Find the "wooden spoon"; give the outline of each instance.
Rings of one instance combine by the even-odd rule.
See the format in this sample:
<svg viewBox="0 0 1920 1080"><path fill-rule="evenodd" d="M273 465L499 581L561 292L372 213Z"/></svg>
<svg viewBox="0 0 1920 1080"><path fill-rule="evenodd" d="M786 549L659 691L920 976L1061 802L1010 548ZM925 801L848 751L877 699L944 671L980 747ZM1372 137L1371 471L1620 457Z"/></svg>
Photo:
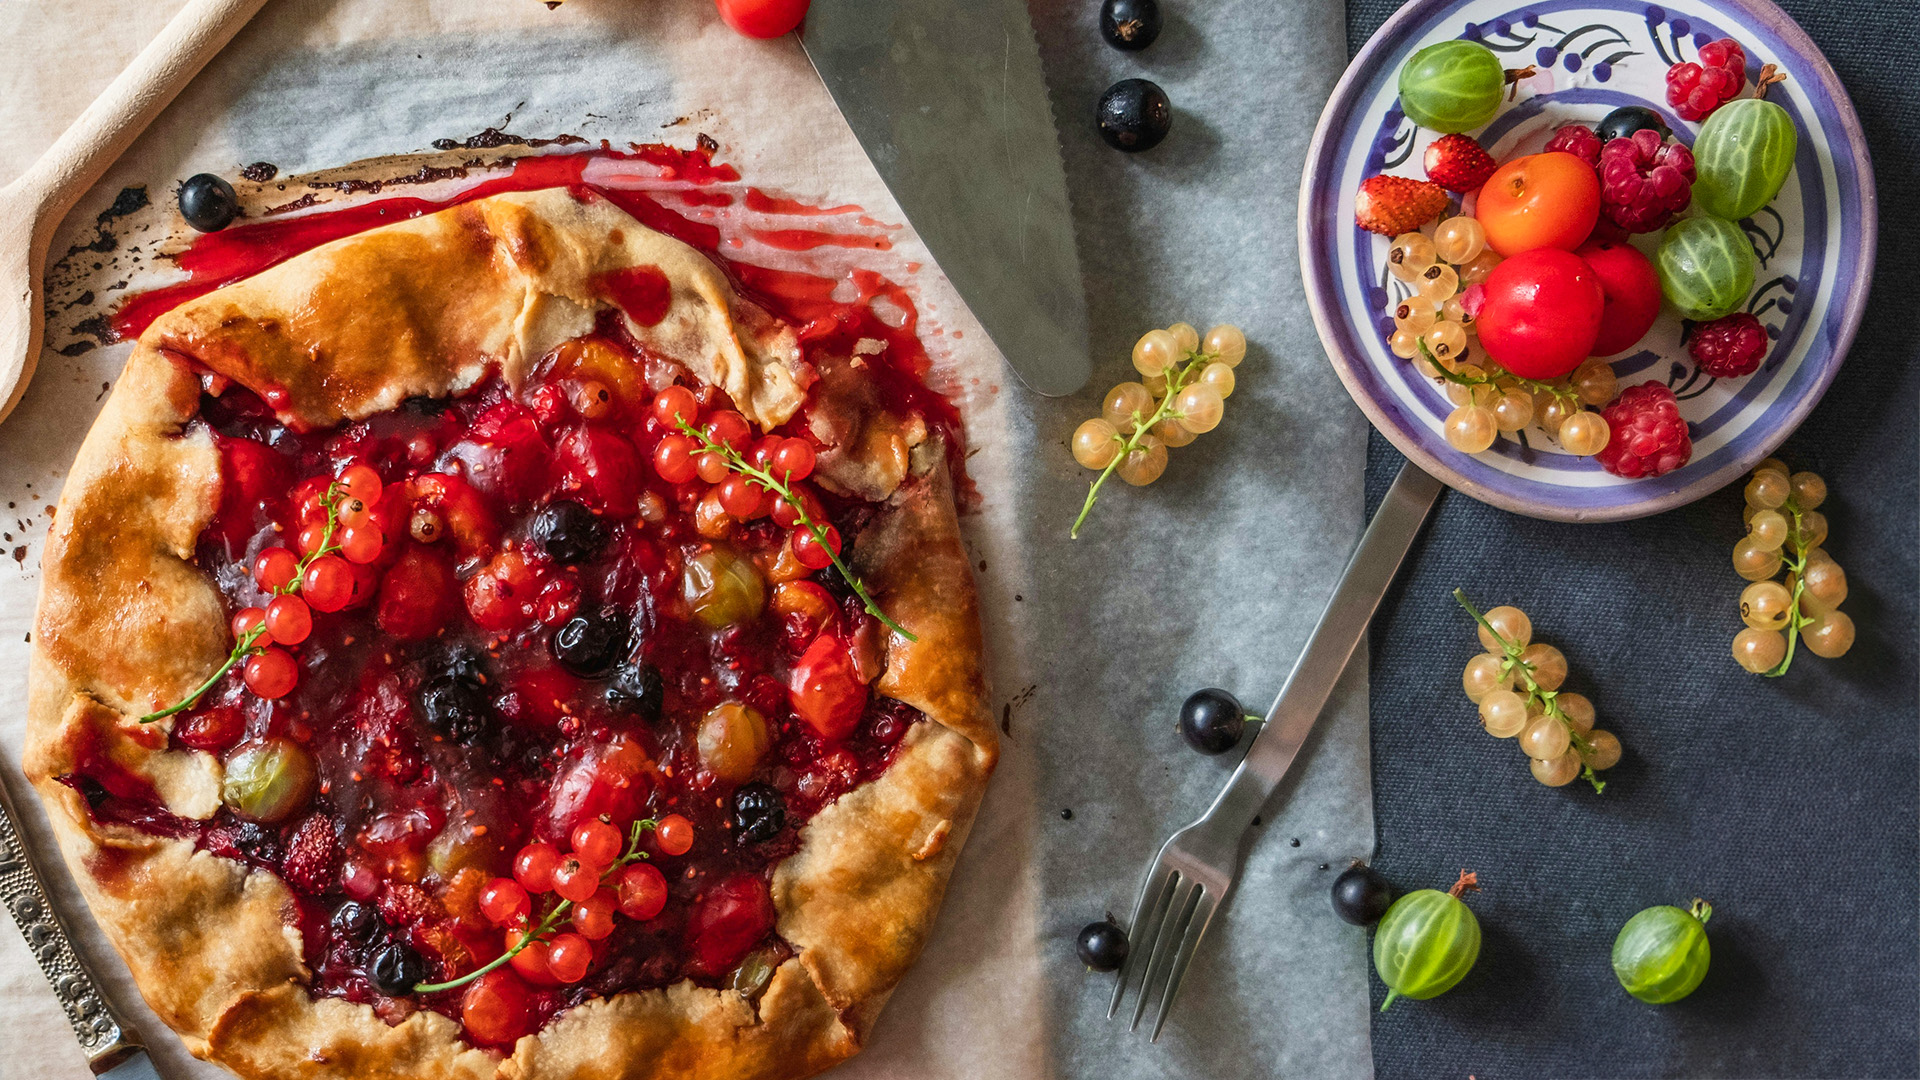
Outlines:
<svg viewBox="0 0 1920 1080"><path fill-rule="evenodd" d="M46 251L53 233L69 211L200 70L263 5L266 0L191 0L34 165L0 191L0 420L4 420L19 401L35 369L42 340L42 281Z"/></svg>

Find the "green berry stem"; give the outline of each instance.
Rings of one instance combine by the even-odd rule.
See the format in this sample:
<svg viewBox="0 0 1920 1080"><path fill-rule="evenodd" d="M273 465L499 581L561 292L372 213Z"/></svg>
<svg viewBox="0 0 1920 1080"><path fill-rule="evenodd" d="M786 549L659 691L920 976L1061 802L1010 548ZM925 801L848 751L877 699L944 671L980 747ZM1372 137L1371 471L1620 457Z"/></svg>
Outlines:
<svg viewBox="0 0 1920 1080"><path fill-rule="evenodd" d="M464 986L505 965L526 948L550 934L564 915L572 909L573 901L562 898L559 903L544 916L538 926L525 931L514 946L484 966L455 979L439 983L415 985L410 992L414 994L430 994ZM650 818L637 820L630 829L628 850L601 875L602 884L615 871L634 861L649 858L638 846L644 832L657 827L657 821Z"/></svg>
<svg viewBox="0 0 1920 1080"><path fill-rule="evenodd" d="M1557 703L1558 691L1543 690L1533 677L1534 666L1520 659L1523 648L1501 635L1469 600L1462 589L1456 588L1451 595L1501 646L1504 655L1502 670L1504 674L1519 674L1526 684L1528 701L1538 701L1546 715L1560 722L1567 729L1572 747L1583 759L1581 778L1586 780L1598 794L1603 792L1606 786L1592 767L1583 763L1592 746Z"/></svg>
<svg viewBox="0 0 1920 1080"><path fill-rule="evenodd" d="M1176 397L1204 367L1215 359L1214 354L1188 350L1184 357L1166 370L1167 386L1154 411L1144 419L1137 409L1131 417L1132 432L1124 436L1116 434L1115 439L1121 441L1121 450L1092 482L1083 505L1070 530L1070 539L1077 539L1081 528L1096 503L1100 489L1108 479L1139 445L1140 441L1154 426L1167 419L1179 420L1185 418L1185 413L1172 407Z"/></svg>
<svg viewBox="0 0 1920 1080"><path fill-rule="evenodd" d="M265 632L264 626L258 626L237 640L227 659L209 678L180 701L166 708L141 716L139 723L148 724L189 709L241 661L261 650L254 645ZM285 584L271 591L273 596L299 593L305 571L316 558L341 550L340 546L332 543L338 520L338 500L343 491L337 481L329 484L323 500L327 510L327 519L320 547L298 561L293 577Z"/></svg>
<svg viewBox="0 0 1920 1080"><path fill-rule="evenodd" d="M1805 570L1808 550L1801 544L1802 512L1790 495L1781 508L1791 515L1790 546L1795 554L1787 560L1794 577L1794 585L1790 601L1786 633L1787 645L1781 662L1773 668L1763 673L1763 677L1776 678L1785 675L1794 657L1800 628L1815 621L1812 617L1803 615L1800 604L1805 587Z"/></svg>
<svg viewBox="0 0 1920 1080"><path fill-rule="evenodd" d="M1707 923L1713 912L1713 906L1702 898L1694 898L1689 909L1689 914L1703 924Z"/></svg>
<svg viewBox="0 0 1920 1080"><path fill-rule="evenodd" d="M699 442L702 452L718 453L730 470L746 477L783 500L794 512L799 523L811 533L822 549L827 552L832 564L862 602L866 611L892 630L911 642L918 642L917 637L886 614L868 593L864 585L828 543L825 526L812 520L803 503L793 492L789 483L775 477L770 471L755 466L731 446L711 439L682 416L675 414L676 426L684 433ZM792 480L790 471L785 481Z"/></svg>
<svg viewBox="0 0 1920 1080"><path fill-rule="evenodd" d="M1498 374L1490 374L1477 378L1460 375L1444 366L1435 358L1426 342L1423 338L1418 344L1423 355L1444 380L1467 386L1490 385L1495 384L1501 379L1508 379L1525 388L1537 393L1548 393L1557 397L1571 399L1577 397L1577 392L1569 387L1527 378L1501 368Z"/></svg>

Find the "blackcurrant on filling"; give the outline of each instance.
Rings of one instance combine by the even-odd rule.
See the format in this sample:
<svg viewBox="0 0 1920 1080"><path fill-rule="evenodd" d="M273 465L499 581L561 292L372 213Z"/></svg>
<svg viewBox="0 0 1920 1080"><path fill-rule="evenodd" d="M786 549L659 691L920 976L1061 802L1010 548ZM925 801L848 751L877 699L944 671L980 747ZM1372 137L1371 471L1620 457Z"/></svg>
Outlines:
<svg viewBox="0 0 1920 1080"><path fill-rule="evenodd" d="M313 994L380 1004L384 1015L404 1014L396 995L460 1017L461 989L413 997L393 987L455 978L500 955L511 939L479 910L480 893L529 841L548 841L564 852L577 825L601 817L625 832L633 820L679 814L694 825L691 850L668 856L651 834L640 843L669 885L665 910L645 922L617 916L580 982L529 989L528 1031L580 1000L691 979L708 986L753 979L789 952L773 932L765 889L774 864L797 849L797 829L837 797L883 773L918 711L842 678L835 706L859 717L848 736L829 740L794 714L789 676L818 643L838 658L877 648L880 627L836 571L811 572L791 561L790 532L767 517L732 524L723 540L701 535L695 515L711 484L666 482L647 463L667 430L648 407L647 362L605 336L564 344L516 394L495 378L452 400L412 400L398 410L326 431L299 433L279 424L259 397L235 385L202 397L200 414L223 453L223 501L196 554L235 612L268 599L249 570L263 549L294 546L304 524L325 517L326 486L350 464L372 466L384 485L369 515L386 541L373 563L352 566L354 598L338 613L313 612L311 635L292 647L300 677L290 694L267 701L232 674L174 722L173 744L235 759L268 746L263 794L243 792L205 824L174 817L137 780L95 761L69 779L99 821L195 840L202 849L280 874L296 895ZM830 521L851 544L872 508L814 490ZM627 365L637 379L602 395L609 364ZM761 744L737 731L743 709L759 718ZM698 391L704 414L730 407L722 393ZM691 567L718 559L724 572L703 577Z"/></svg>

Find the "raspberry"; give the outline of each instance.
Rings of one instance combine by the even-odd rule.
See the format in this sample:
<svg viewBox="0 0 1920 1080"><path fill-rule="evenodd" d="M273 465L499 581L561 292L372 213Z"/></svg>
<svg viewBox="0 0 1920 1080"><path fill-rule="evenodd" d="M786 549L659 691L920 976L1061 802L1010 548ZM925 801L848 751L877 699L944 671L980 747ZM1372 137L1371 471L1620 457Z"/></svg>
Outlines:
<svg viewBox="0 0 1920 1080"><path fill-rule="evenodd" d="M324 814L314 814L303 821L294 832L284 860L282 877L297 889L310 895L320 895L332 889L335 877L334 859L335 843L333 824Z"/></svg>
<svg viewBox="0 0 1920 1080"><path fill-rule="evenodd" d="M1555 151L1570 153L1592 166L1598 167L1602 150L1602 141L1594 130L1582 124L1568 124L1557 129L1545 147L1545 151L1551 152Z"/></svg>
<svg viewBox="0 0 1920 1080"><path fill-rule="evenodd" d="M1692 446L1686 422L1680 417L1675 397L1669 388L1655 380L1628 389L1601 413L1611 432L1610 441L1595 456L1606 472L1626 478L1657 477L1685 465L1691 456Z"/></svg>
<svg viewBox="0 0 1920 1080"><path fill-rule="evenodd" d="M1742 377L1755 371L1768 352L1770 341L1766 330L1753 314L1738 312L1696 327L1689 343L1689 350L1699 371L1716 378Z"/></svg>
<svg viewBox="0 0 1920 1080"><path fill-rule="evenodd" d="M1679 143L1663 139L1657 131L1643 129L1630 136L1609 141L1601 150L1599 167L1603 213L1608 220L1632 233L1659 231L1689 205L1695 172L1693 154Z"/></svg>
<svg viewBox="0 0 1920 1080"><path fill-rule="evenodd" d="M1667 101L1683 119L1696 122L1703 120L1724 103L1737 97L1745 87L1747 58L1741 46L1731 39L1721 39L1700 47L1698 63L1673 64L1667 75Z"/></svg>

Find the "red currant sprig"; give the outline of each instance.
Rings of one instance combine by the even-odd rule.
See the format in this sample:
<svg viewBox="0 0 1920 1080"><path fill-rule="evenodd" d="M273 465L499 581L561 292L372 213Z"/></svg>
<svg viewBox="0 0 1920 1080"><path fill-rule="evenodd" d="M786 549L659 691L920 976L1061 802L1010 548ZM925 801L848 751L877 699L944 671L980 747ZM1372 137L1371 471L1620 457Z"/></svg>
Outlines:
<svg viewBox="0 0 1920 1080"><path fill-rule="evenodd" d="M795 528L791 542L796 559L813 570L834 566L872 616L911 642L918 638L884 612L840 556L841 540L835 527L816 521L806 499L791 487L792 482L804 478L813 468L811 446L800 440L786 439L763 465L750 461L734 444L746 440L744 419L737 437L721 427L721 417L739 418L737 413L720 413L711 418L706 429L694 426L686 411L669 405L672 422L692 444L689 448L700 478L720 485L723 507L731 498L743 503L748 499L759 499L761 489L780 499L772 514L777 524ZM805 461L792 447L796 442L806 447ZM781 469L784 479L775 477L774 470ZM794 468L803 464L805 472Z"/></svg>
<svg viewBox="0 0 1920 1080"><path fill-rule="evenodd" d="M311 634L313 610L331 614L351 601L354 581L349 563L367 564L379 559L385 540L370 515L384 488L379 475L367 465L351 465L329 484L321 498L327 517L301 530L302 557L282 546L265 549L253 560L254 581L273 598L265 607L248 607L234 614L231 627L235 642L227 660L204 682L176 704L141 717L140 723L151 723L189 709L238 664L247 687L259 697L271 700L288 695L298 683L299 667L292 654L279 646L297 645Z"/></svg>
<svg viewBox="0 0 1920 1080"><path fill-rule="evenodd" d="M563 854L552 843L536 842L525 845L515 856L512 877L495 878L482 889L479 909L490 921L509 930L511 943L502 955L474 971L446 982L415 985L413 994L429 994L465 986L508 964L536 979L545 976L569 985L584 980L592 958L592 943L612 934L614 910L640 922L653 919L668 901L665 878L639 847L645 833L652 830L661 853L675 857L692 849L693 823L676 813L658 820L641 818L630 827L623 854L619 830L604 819L592 819L573 829L570 851ZM534 896L551 893L559 899L531 926ZM569 914L574 930L555 932Z"/></svg>

